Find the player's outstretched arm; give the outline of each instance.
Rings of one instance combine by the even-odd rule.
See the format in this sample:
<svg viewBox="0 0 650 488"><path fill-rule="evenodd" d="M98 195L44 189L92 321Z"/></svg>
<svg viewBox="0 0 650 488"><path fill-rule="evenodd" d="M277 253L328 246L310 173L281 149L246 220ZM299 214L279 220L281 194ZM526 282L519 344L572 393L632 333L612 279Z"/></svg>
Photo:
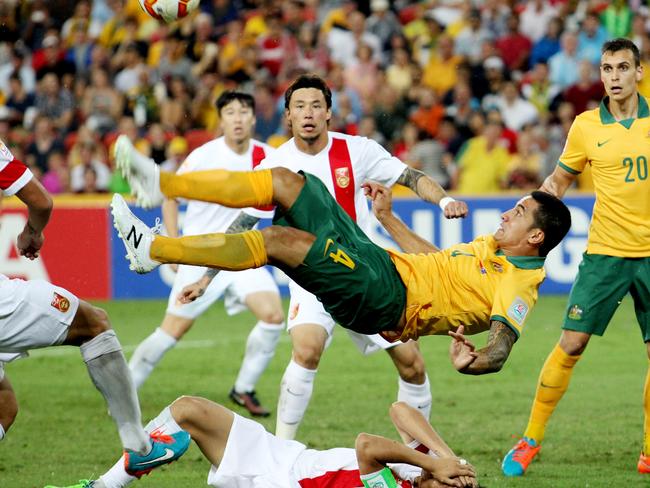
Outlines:
<svg viewBox="0 0 650 488"><path fill-rule="evenodd" d="M458 487L465 486L464 477L475 478L475 472L473 467L465 461L455 458L435 458L417 451L395 441L376 435L362 433L357 436L355 447L360 474L365 475L379 472L385 468L388 463L404 463L420 467L431 474L436 480L449 486Z"/></svg>
<svg viewBox="0 0 650 488"><path fill-rule="evenodd" d="M208 268L202 277L196 282L184 287L177 298L182 303L189 303L195 300L204 294L207 288L220 270L213 268ZM260 219L243 212L241 212L228 228L225 234L233 234L247 231L253 228Z"/></svg>
<svg viewBox="0 0 650 488"><path fill-rule="evenodd" d="M503 367L517 338L515 332L503 322L493 320L489 331L488 344L480 350L475 350L475 345L464 336L464 327L460 326L456 332L449 331L449 335L453 338L449 352L452 363L457 370L463 374L478 375L497 372Z"/></svg>
<svg viewBox="0 0 650 488"><path fill-rule="evenodd" d="M367 196L371 199L373 212L378 220L403 251L410 253L427 253L438 252L439 250L436 246L417 235L392 213L392 197L391 190L376 182L367 182L362 185Z"/></svg>
<svg viewBox="0 0 650 488"><path fill-rule="evenodd" d="M440 205L446 218L461 218L466 216L468 212L468 208L466 203L461 201L457 201L448 196L443 188L433 179L422 172L413 168L407 167L400 176L396 183L400 184L409 188L419 196L423 200Z"/></svg>
<svg viewBox="0 0 650 488"><path fill-rule="evenodd" d="M43 231L49 220L52 210L53 204L51 196L49 194L37 179L33 178L15 194L28 208L28 219L24 228L17 238L17 246L21 255L33 260L38 257L44 241Z"/></svg>
<svg viewBox="0 0 650 488"><path fill-rule="evenodd" d="M557 165L552 173L544 181L539 190L552 194L558 198L562 198L566 192L568 188L572 185L576 178L576 175L567 171L559 165Z"/></svg>

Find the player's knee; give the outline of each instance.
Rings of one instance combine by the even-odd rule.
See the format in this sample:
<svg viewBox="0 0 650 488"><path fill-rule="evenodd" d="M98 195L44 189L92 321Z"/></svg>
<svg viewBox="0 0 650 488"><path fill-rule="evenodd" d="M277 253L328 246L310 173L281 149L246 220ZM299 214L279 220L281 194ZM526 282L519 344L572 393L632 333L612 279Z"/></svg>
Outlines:
<svg viewBox="0 0 650 488"><path fill-rule="evenodd" d="M293 357L294 361L304 368L314 370L318 367L323 351L323 345L314 343L303 343L301 344L294 344L293 349Z"/></svg>
<svg viewBox="0 0 650 488"><path fill-rule="evenodd" d="M111 329L110 321L107 313L105 310L98 307L90 306L90 310L88 316L88 325L89 333L94 337L106 331Z"/></svg>
<svg viewBox="0 0 650 488"><path fill-rule="evenodd" d="M267 323L276 325L279 327L283 324L284 320L284 314L282 310L274 307L270 307L267 309L263 310L260 314L258 318L262 321Z"/></svg>
<svg viewBox="0 0 650 488"><path fill-rule="evenodd" d="M199 398L191 396L183 395L175 400L170 406L171 413L174 419L181 428L186 429L188 423L193 423L193 422L201 408Z"/></svg>
<svg viewBox="0 0 650 488"><path fill-rule="evenodd" d="M586 348L590 338L589 334L564 331L559 342L560 348L569 356L581 355Z"/></svg>

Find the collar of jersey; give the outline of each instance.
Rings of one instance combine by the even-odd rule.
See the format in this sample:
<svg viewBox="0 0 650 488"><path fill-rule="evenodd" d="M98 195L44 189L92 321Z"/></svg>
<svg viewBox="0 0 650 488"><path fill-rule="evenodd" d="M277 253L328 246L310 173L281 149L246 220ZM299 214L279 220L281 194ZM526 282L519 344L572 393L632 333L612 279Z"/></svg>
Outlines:
<svg viewBox="0 0 650 488"><path fill-rule="evenodd" d="M538 269L543 267L545 262L545 257L539 256L506 256L502 250L498 249L495 254L498 256L505 256L506 260L512 264L516 267L522 269Z"/></svg>
<svg viewBox="0 0 650 488"><path fill-rule="evenodd" d="M607 105L609 97L605 96L601 102L599 111L601 122L604 125L613 124L617 122L613 116L608 110ZM644 97L638 95L639 100L638 104L637 119L645 118L650 116L650 110ZM622 120L618 122L627 129L629 129L636 118L631 118L629 119Z"/></svg>

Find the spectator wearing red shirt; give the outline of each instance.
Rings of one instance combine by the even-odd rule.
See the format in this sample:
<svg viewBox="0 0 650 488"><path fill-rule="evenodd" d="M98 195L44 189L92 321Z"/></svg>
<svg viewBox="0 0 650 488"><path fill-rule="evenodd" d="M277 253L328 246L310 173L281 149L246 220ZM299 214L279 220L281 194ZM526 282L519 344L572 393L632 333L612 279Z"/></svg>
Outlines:
<svg viewBox="0 0 650 488"><path fill-rule="evenodd" d="M594 101L598 102L604 96L604 91L602 83L594 77L594 69L591 63L587 60L582 60L579 64L578 72L579 78L578 82L566 89L563 95L564 99L572 104L576 113L579 114L588 109L589 102Z"/></svg>
<svg viewBox="0 0 650 488"><path fill-rule="evenodd" d="M519 20L518 16L513 14L507 19L507 33L496 41L496 47L507 67L510 71L519 70L525 70L532 46L531 41L525 36L519 32Z"/></svg>

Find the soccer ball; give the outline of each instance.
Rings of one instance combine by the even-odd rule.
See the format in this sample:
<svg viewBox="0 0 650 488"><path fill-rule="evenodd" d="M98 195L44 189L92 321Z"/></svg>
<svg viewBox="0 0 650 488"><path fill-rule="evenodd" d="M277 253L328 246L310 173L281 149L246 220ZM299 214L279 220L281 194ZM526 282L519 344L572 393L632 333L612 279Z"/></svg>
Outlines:
<svg viewBox="0 0 650 488"><path fill-rule="evenodd" d="M168 23L173 22L188 15L198 7L200 0L139 0L139 2L144 11L154 18Z"/></svg>

